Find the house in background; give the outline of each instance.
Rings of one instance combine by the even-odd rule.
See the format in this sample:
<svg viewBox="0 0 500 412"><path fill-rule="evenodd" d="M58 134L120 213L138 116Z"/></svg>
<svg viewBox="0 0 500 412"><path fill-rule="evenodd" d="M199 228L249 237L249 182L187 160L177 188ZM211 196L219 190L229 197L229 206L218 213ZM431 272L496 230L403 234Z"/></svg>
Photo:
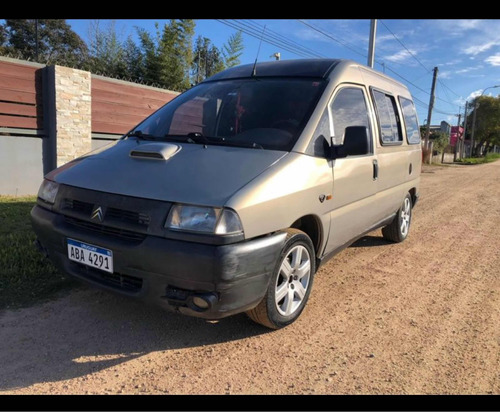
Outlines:
<svg viewBox="0 0 500 412"><path fill-rule="evenodd" d="M460 126L453 126L451 127L450 138L450 143L453 147L454 146L457 144L458 139L462 139L464 134L464 128Z"/></svg>

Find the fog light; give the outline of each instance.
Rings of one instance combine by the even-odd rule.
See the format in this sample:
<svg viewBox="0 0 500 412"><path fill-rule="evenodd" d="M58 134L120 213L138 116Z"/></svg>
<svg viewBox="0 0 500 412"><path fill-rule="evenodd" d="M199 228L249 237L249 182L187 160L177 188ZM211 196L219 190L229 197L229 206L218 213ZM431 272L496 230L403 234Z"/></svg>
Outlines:
<svg viewBox="0 0 500 412"><path fill-rule="evenodd" d="M204 299L203 298L198 296L194 296L192 299L193 304L199 308L205 310L209 308L209 302Z"/></svg>

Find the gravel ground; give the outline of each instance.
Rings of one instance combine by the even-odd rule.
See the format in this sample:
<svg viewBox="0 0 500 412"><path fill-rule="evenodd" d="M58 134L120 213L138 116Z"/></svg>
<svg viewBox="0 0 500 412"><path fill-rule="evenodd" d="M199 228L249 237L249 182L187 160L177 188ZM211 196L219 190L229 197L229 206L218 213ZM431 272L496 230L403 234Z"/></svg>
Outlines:
<svg viewBox="0 0 500 412"><path fill-rule="evenodd" d="M476 166L424 167L421 186L421 200L415 209L409 238L401 244L387 244L376 231L358 241L333 259L318 272L308 306L298 321L283 330L271 331L254 324L243 314L214 323L169 313L106 292L84 287L54 301L38 306L0 313L0 394L383 394L500 394L500 230L500 162Z"/></svg>

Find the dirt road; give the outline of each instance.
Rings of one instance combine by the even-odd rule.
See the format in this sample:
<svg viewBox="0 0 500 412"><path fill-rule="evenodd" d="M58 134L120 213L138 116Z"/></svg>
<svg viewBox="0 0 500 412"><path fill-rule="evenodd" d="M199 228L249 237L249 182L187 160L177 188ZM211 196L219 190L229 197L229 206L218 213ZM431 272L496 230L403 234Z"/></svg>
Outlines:
<svg viewBox="0 0 500 412"><path fill-rule="evenodd" d="M380 230L372 233L338 255L318 272L308 306L298 322L283 330L270 332L240 315L213 323L163 312L130 300L90 288L82 288L58 300L40 306L0 313L0 394L103 394L107 393L234 394L500 394L500 161L478 166L426 167L422 173L421 200L415 209L409 238L401 244L388 244L381 237Z"/></svg>

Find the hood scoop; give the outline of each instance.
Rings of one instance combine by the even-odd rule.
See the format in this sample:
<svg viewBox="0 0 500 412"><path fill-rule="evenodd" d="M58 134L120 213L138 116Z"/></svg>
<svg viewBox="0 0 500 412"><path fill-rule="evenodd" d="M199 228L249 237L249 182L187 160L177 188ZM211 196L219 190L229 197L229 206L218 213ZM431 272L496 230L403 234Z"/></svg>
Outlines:
<svg viewBox="0 0 500 412"><path fill-rule="evenodd" d="M131 150L129 155L133 158L136 158L152 160L167 160L173 156L181 150L181 146L175 144L169 143L145 143Z"/></svg>

